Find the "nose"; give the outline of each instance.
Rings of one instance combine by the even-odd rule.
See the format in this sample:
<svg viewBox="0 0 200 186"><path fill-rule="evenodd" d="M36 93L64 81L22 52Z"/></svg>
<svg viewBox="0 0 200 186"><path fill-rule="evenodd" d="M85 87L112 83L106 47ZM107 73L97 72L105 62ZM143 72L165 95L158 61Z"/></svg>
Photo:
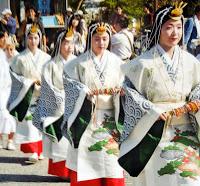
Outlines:
<svg viewBox="0 0 200 186"><path fill-rule="evenodd" d="M99 43L101 47L102 46L104 45L104 40L102 39L101 38Z"/></svg>
<svg viewBox="0 0 200 186"><path fill-rule="evenodd" d="M173 31L173 35L177 35L179 33L179 29L175 27L174 27Z"/></svg>

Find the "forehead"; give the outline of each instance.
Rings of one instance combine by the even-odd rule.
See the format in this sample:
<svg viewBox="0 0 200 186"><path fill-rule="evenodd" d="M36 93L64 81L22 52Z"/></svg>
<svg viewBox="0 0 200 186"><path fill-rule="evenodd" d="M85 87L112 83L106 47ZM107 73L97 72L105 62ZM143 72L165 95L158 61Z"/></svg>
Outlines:
<svg viewBox="0 0 200 186"><path fill-rule="evenodd" d="M170 19L164 23L163 26L174 25L182 25L182 20L180 19L181 20L176 20Z"/></svg>
<svg viewBox="0 0 200 186"><path fill-rule="evenodd" d="M16 47L14 45L8 44L7 43L6 49L14 49Z"/></svg>
<svg viewBox="0 0 200 186"><path fill-rule="evenodd" d="M36 33L29 33L28 36L28 38L39 38L39 35Z"/></svg>
<svg viewBox="0 0 200 186"><path fill-rule="evenodd" d="M93 34L93 37L96 38L101 38L108 37L110 35L106 32L104 32L100 34L98 33Z"/></svg>
<svg viewBox="0 0 200 186"><path fill-rule="evenodd" d="M62 42L62 43L67 44L72 44L74 42L73 39L71 39L65 38Z"/></svg>

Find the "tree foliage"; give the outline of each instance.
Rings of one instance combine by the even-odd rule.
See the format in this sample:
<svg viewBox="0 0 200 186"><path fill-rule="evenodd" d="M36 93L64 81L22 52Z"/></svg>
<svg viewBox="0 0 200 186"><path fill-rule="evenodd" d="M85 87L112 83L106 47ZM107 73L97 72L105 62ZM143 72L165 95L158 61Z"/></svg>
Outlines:
<svg viewBox="0 0 200 186"><path fill-rule="evenodd" d="M180 3L181 0L137 0L106 0L102 2L101 1L100 6L105 10L107 11L103 12L104 16L105 16L109 17L110 13L112 13L117 5L121 5L119 6L123 7L123 12L127 14L129 17L140 18L145 15L143 10L145 2L146 3L150 5L154 10L159 8L159 7L164 5L167 4L172 4L177 1L179 1ZM186 17L190 16L194 14L194 9L197 4L200 4L200 0L183 0L183 1L188 3L188 7L187 5L184 10L184 14ZM75 10L76 10L78 6L81 10L83 3L84 5L84 0L68 0L70 6ZM104 14L106 13L107 15ZM156 6L157 4L157 8Z"/></svg>
<svg viewBox="0 0 200 186"><path fill-rule="evenodd" d="M118 5L122 6L123 8L124 13L125 13L129 16L137 18L141 18L144 14L143 7L144 9L144 4L148 4L155 10L162 6L166 4L172 4L177 1L180 2L181 0L142 0L105 0L105 1L101 3L102 8L103 7L106 7L109 11L114 11L115 6ZM200 0L182 0L188 3L188 7L187 5L183 13L187 16L191 16L193 13L194 15L194 9L197 4L200 4ZM157 4L157 8L156 6Z"/></svg>

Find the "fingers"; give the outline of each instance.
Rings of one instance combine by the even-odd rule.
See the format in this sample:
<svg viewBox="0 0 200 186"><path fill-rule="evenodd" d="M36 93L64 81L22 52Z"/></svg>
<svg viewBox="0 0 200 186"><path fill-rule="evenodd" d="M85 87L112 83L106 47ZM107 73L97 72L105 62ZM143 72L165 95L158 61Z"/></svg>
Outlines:
<svg viewBox="0 0 200 186"><path fill-rule="evenodd" d="M159 118L160 119L164 121L168 120L166 119L171 115L167 112L165 112L161 114Z"/></svg>

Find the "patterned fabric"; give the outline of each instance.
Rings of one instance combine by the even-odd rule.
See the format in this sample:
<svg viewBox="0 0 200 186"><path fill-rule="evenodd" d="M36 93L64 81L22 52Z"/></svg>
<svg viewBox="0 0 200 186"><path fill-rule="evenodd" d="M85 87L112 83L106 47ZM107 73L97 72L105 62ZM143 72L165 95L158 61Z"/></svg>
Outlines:
<svg viewBox="0 0 200 186"><path fill-rule="evenodd" d="M84 88L84 85L79 82L76 81L68 78L67 77L63 79L65 94L65 104L64 117L62 127L61 125L63 136L65 136L69 141L73 142L72 141L69 134L68 133L68 120L70 116L73 112L75 107L76 102L80 95L80 90Z"/></svg>
<svg viewBox="0 0 200 186"><path fill-rule="evenodd" d="M196 119L195 114L191 112L190 114L189 112L189 117L192 125L193 127L196 132L196 134L199 140L200 140L200 128L198 123ZM198 84L195 88L190 94L189 97L189 101L198 100L200 100L200 84Z"/></svg>
<svg viewBox="0 0 200 186"><path fill-rule="evenodd" d="M196 100L200 100L200 85L199 83L191 93L190 92L189 99L191 101Z"/></svg>
<svg viewBox="0 0 200 186"><path fill-rule="evenodd" d="M157 50L159 55L161 58L166 68L168 74L172 81L175 83L176 79L177 75L176 77L178 70L178 66L175 71L173 68L173 65L170 65L167 61L165 57L164 57L160 51L161 50Z"/></svg>
<svg viewBox="0 0 200 186"><path fill-rule="evenodd" d="M137 91L132 89L128 87L124 87L125 95L125 99L124 110L125 114L124 123L124 129L121 136L120 141L121 142L123 142L129 135L139 120L143 117L145 113L149 111L152 107L153 106L151 102L146 100L145 98L140 95Z"/></svg>
<svg viewBox="0 0 200 186"><path fill-rule="evenodd" d="M43 131L43 118L54 116L55 116L56 111L59 110L59 109L64 101L63 95L56 92L52 89L46 81L43 75L42 77L42 82L41 93L37 106L33 115L33 125L37 127L39 130Z"/></svg>
<svg viewBox="0 0 200 186"><path fill-rule="evenodd" d="M23 82L23 77L21 76L17 76L14 72L10 72L12 81L12 85L10 97L9 96L8 105L9 105L13 102L15 101L24 85Z"/></svg>
<svg viewBox="0 0 200 186"><path fill-rule="evenodd" d="M104 78L103 71L102 73L98 65L94 62L95 69L99 77L101 84L103 85L105 81L105 76Z"/></svg>

